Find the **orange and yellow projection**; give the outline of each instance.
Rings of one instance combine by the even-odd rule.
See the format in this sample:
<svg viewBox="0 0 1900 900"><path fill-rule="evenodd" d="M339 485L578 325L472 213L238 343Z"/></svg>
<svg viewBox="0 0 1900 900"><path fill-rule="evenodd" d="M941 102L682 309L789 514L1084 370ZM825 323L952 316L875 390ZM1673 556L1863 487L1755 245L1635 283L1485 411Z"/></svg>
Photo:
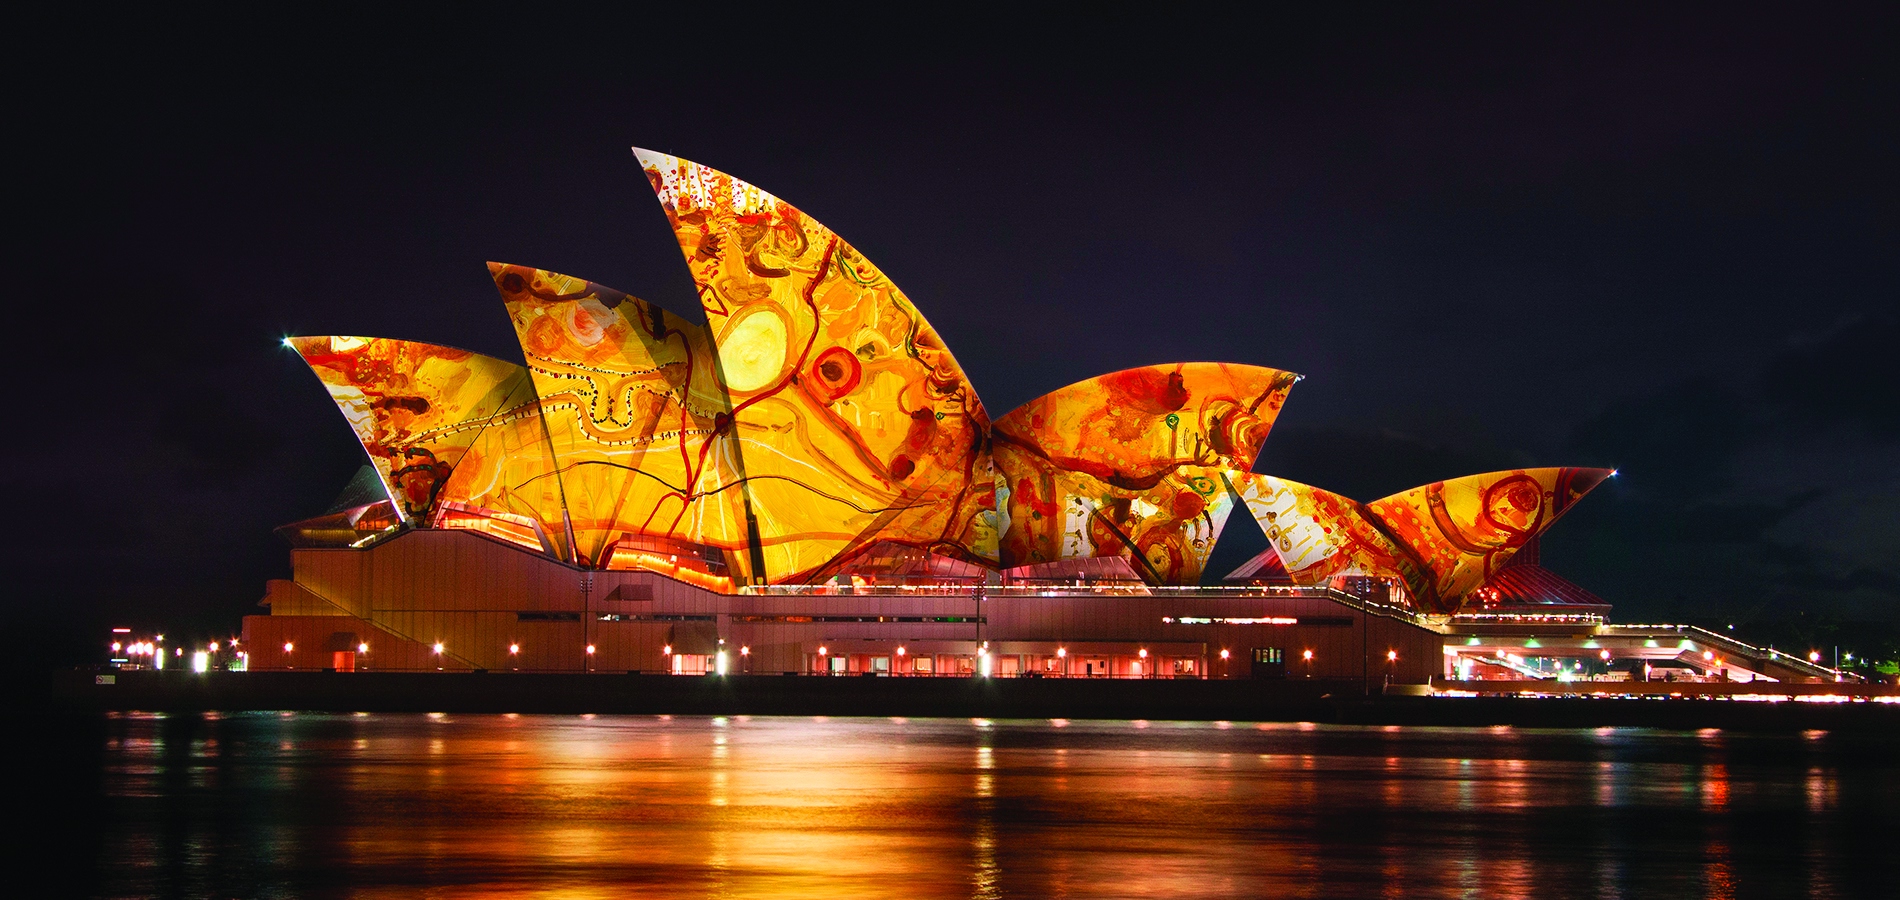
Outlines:
<svg viewBox="0 0 1900 900"><path fill-rule="evenodd" d="M1586 468L1535 468L1480 474L1425 485L1365 504L1323 490L1272 476L1235 472L1230 476L1243 501L1264 530L1290 576L1299 584L1323 584L1337 575L1362 574L1393 578L1403 585L1413 608L1430 614L1451 615L1520 548L1550 526L1564 511L1613 472Z"/></svg>
<svg viewBox="0 0 1900 900"><path fill-rule="evenodd" d="M993 483L982 448L990 424L982 404L949 350L915 306L880 270L842 238L789 204L733 176L673 156L635 149L677 237L706 312L743 459L745 497L756 517L767 577L774 582L820 579L855 549L881 539L961 559L993 560L996 531Z"/></svg>
<svg viewBox="0 0 1900 900"><path fill-rule="evenodd" d="M684 159L634 150L673 228L708 321L702 326L598 283L534 268L489 264L528 366L447 347L371 337L286 338L316 373L360 438L391 501L385 513L320 517L298 525L297 542L357 541L410 526L471 529L590 568L644 568L723 591L741 584L807 583L869 571L897 577L927 571L980 580L982 572L1055 564L1133 571L1151 585L1197 584L1237 497L1251 509L1293 579L1311 585L1353 572L1396 579L1420 611L1447 613L1609 472L1593 469L1525 469L1439 482L1367 504L1250 470L1298 376L1274 368L1220 363L1177 363L1128 369L1079 382L1035 399L992 423L959 363L908 297L849 243L801 211L740 179Z"/></svg>
<svg viewBox="0 0 1900 900"><path fill-rule="evenodd" d="M585 280L532 268L491 263L489 268L522 345L559 475L578 557L586 566L613 567L616 559L640 568L656 552L635 552L630 539L638 537L731 550L740 566L746 561L747 533L737 489L741 479L728 432L729 406L717 379L708 330L636 298ZM644 540L640 549L653 551L654 540Z"/></svg>
<svg viewBox="0 0 1900 900"><path fill-rule="evenodd" d="M1008 568L1074 558L1120 556L1150 584L1196 584L1233 504L1222 474L1227 470L1249 471L1297 376L1277 369L1218 363L1186 363L1135 368L1086 380L1038 398L997 419L991 437L1006 526L1001 542L1001 566Z"/></svg>
<svg viewBox="0 0 1900 900"><path fill-rule="evenodd" d="M512 363L457 348L399 340L346 336L317 336L285 339L310 366L356 432L403 520L435 525L446 502L460 506L466 519L469 510L498 512L529 522L559 523L562 504L528 372ZM565 554L565 545L558 532L543 535L540 543Z"/></svg>

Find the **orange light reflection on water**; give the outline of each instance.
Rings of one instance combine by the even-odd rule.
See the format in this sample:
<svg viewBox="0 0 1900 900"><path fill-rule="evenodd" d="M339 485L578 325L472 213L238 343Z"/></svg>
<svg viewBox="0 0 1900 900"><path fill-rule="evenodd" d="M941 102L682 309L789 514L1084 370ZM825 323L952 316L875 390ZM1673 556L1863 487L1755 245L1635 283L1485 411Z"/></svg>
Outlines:
<svg viewBox="0 0 1900 900"><path fill-rule="evenodd" d="M117 894L150 894L161 871L182 894L293 895L313 877L356 897L461 896L985 897L992 896L1546 896L1552 882L1612 895L1696 885L1695 895L1726 896L1749 875L1811 887L1838 867L1802 868L1818 851L1777 862L1787 843L1728 825L1737 806L1819 819L1842 805L1834 766L1740 769L1730 757L1752 739L1722 734L1441 729L1149 722L566 716L238 715L192 721L121 717L107 746L109 826L100 863ZM1649 827L1663 815L1678 827Z"/></svg>

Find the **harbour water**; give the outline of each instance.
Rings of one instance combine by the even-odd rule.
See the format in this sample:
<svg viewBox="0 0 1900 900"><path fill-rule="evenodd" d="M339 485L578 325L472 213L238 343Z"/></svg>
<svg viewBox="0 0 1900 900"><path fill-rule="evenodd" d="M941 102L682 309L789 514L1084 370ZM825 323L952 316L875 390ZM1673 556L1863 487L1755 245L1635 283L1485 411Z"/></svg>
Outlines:
<svg viewBox="0 0 1900 900"><path fill-rule="evenodd" d="M243 713L103 716L65 756L66 801L86 810L67 889L109 897L1434 897L1892 897L1900 871L1900 744L1872 737L1715 731L1476 729L1233 723L385 714Z"/></svg>

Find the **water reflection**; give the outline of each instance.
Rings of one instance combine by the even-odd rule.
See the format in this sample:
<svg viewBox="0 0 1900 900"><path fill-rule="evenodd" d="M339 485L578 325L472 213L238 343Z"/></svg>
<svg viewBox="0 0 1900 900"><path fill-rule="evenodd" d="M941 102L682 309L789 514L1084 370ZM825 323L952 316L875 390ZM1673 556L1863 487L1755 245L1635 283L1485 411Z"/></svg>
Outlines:
<svg viewBox="0 0 1900 900"><path fill-rule="evenodd" d="M1868 748L1837 737L1596 730L1369 728L1239 723L539 716L233 714L113 717L104 742L97 894L132 896L412 896L432 885L431 896L1005 897L1146 896L1868 896L1892 887L1891 838L1900 774L1891 745Z"/></svg>

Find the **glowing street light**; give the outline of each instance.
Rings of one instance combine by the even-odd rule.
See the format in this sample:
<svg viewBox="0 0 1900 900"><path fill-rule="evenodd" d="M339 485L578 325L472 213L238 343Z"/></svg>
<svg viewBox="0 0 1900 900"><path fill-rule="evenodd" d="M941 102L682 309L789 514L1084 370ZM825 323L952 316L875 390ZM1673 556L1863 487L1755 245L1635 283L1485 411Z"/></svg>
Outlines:
<svg viewBox="0 0 1900 900"><path fill-rule="evenodd" d="M1395 650L1389 650L1386 656L1388 663L1396 662L1398 656Z"/></svg>
<svg viewBox="0 0 1900 900"><path fill-rule="evenodd" d="M287 654L293 652L294 648L294 644L291 642L286 642L283 646L283 651Z"/></svg>
<svg viewBox="0 0 1900 900"><path fill-rule="evenodd" d="M520 651L520 645L517 643L511 643L509 646L508 651L510 655L518 655Z"/></svg>
<svg viewBox="0 0 1900 900"><path fill-rule="evenodd" d="M585 651L590 657L596 653L596 646L590 643L586 645Z"/></svg>
<svg viewBox="0 0 1900 900"><path fill-rule="evenodd" d="M365 642L358 644L357 653L366 654L369 652L369 645Z"/></svg>
<svg viewBox="0 0 1900 900"><path fill-rule="evenodd" d="M441 642L434 643L432 648L434 654L439 656L443 654L446 646Z"/></svg>

